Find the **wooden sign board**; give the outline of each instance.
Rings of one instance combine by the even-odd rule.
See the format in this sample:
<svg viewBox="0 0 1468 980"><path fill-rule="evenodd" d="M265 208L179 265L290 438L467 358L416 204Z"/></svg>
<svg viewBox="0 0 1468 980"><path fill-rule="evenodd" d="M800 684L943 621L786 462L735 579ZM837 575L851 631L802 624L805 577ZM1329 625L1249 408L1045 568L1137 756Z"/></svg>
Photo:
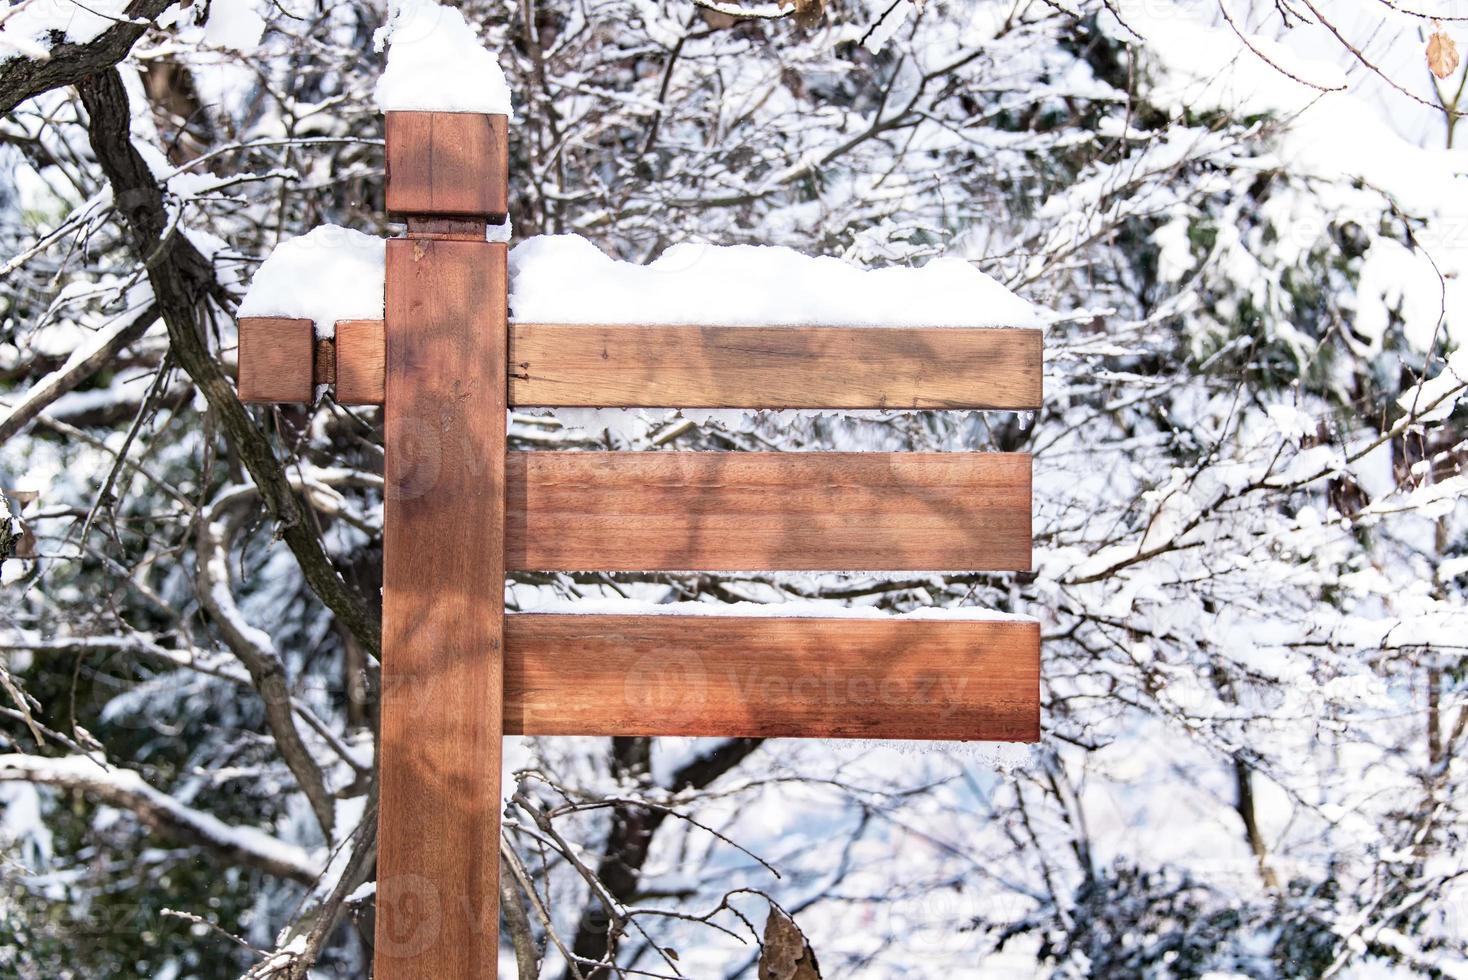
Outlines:
<svg viewBox="0 0 1468 980"><path fill-rule="evenodd" d="M384 406L386 446L378 907L375 973L380 978L493 976L497 963L500 742L502 733L1037 741L1039 735L1039 628L1024 620L617 615L504 615L505 570L1025 570L1031 566L1031 462L1025 453L866 453L506 452L506 406L872 409L1036 409L1041 401L1042 336L1036 330L509 323L505 245L485 242L485 224L505 220L507 120L469 114L389 113L387 207L407 220L408 236L387 243L385 319L339 322L332 341L315 341L310 321L278 318L240 320L240 398L264 403L309 402L316 384L333 384L340 403Z"/></svg>

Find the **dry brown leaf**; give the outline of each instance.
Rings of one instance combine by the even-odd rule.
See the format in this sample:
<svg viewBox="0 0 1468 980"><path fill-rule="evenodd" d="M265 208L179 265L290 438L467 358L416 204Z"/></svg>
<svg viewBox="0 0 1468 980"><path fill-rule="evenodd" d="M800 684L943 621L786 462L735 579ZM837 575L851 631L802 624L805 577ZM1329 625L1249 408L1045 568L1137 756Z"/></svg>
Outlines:
<svg viewBox="0 0 1468 980"><path fill-rule="evenodd" d="M20 514L21 510L38 499L38 493L34 491L15 491L8 494L16 506L16 511L11 515L20 529L19 534L13 533L9 520L0 520L0 559L10 558L31 559L36 558L36 540L34 534Z"/></svg>
<svg viewBox="0 0 1468 980"><path fill-rule="evenodd" d="M1454 40L1444 31L1439 28L1430 37L1427 44L1426 55L1429 68L1438 79L1446 79L1456 71L1460 63L1460 57Z"/></svg>
<svg viewBox="0 0 1468 980"><path fill-rule="evenodd" d="M817 25L823 17L825 12L825 0L794 0L796 22L801 28L808 29Z"/></svg>
<svg viewBox="0 0 1468 980"><path fill-rule="evenodd" d="M759 980L822 980L816 959L803 934L793 920L778 909L772 906L766 921L758 970Z"/></svg>

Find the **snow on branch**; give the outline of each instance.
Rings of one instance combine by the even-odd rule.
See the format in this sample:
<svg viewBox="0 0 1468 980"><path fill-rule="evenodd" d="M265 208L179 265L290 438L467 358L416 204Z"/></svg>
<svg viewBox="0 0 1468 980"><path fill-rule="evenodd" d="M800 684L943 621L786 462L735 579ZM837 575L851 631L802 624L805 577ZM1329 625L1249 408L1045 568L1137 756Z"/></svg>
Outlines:
<svg viewBox="0 0 1468 980"><path fill-rule="evenodd" d="M321 867L305 850L277 839L256 828L229 825L210 814L188 806L147 784L136 771L109 767L94 758L79 755L51 758L20 754L0 755L0 782L23 781L83 792L105 805L130 812L156 832L189 845L201 847L230 862L244 865L310 886L318 877Z"/></svg>
<svg viewBox="0 0 1468 980"><path fill-rule="evenodd" d="M103 369L111 366L121 351L143 335L157 319L157 308L151 304L131 316L120 317L77 348L62 366L37 382L19 398L0 410L0 444L6 440L58 398L73 390Z"/></svg>
<svg viewBox="0 0 1468 980"><path fill-rule="evenodd" d="M121 61L154 20L174 5L172 0L101 0L95 4L72 1L46 2L23 2L11 6L0 20L0 113L7 113L26 100L95 73Z"/></svg>

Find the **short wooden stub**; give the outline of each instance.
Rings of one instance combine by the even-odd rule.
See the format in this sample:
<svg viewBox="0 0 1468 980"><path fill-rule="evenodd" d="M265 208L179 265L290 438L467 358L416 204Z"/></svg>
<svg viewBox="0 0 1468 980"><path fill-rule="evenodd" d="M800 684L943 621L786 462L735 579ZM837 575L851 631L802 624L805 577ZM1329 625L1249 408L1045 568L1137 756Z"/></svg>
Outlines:
<svg viewBox="0 0 1468 980"><path fill-rule="evenodd" d="M501 743L505 393L506 246L483 242L401 239L387 242L383 643L379 773L380 799L375 975L380 980L495 977L498 954L498 877Z"/></svg>
<svg viewBox="0 0 1468 980"><path fill-rule="evenodd" d="M893 620L701 616L516 614L506 617L505 732L545 735L881 738L1034 741L1039 735L1039 625L1031 621Z"/></svg>
<svg viewBox="0 0 1468 980"><path fill-rule="evenodd" d="M312 321L305 319L281 318L242 318L239 322L238 372L237 385L241 401L257 403L303 403L312 401L314 338Z"/></svg>
<svg viewBox="0 0 1468 980"><path fill-rule="evenodd" d="M513 452L508 459L507 564L514 570L652 571L657 570L1028 570L1031 559L1031 463L1029 455L993 453Z"/></svg>
<svg viewBox="0 0 1468 980"><path fill-rule="evenodd" d="M335 399L343 405L381 405L385 398L385 341L383 321L364 320L338 321L335 327Z"/></svg>
<svg viewBox="0 0 1468 980"><path fill-rule="evenodd" d="M389 214L426 217L435 220L447 217L474 217L501 224L507 210L507 116L469 113L391 111L386 114L387 173L386 206Z"/></svg>

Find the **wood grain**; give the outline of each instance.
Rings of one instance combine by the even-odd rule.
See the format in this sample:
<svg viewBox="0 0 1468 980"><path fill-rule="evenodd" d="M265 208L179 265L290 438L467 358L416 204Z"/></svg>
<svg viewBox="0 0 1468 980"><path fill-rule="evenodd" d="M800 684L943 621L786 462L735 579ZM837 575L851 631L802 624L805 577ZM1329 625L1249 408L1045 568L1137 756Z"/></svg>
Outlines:
<svg viewBox="0 0 1468 980"><path fill-rule="evenodd" d="M394 111L385 114L387 178L386 207L390 214L437 219L455 216L500 219L507 211L507 117L472 113Z"/></svg>
<svg viewBox="0 0 1468 980"><path fill-rule="evenodd" d="M514 405L751 408L1035 409L1042 405L1042 332L1028 329L671 326L512 323L510 400Z"/></svg>
<svg viewBox="0 0 1468 980"><path fill-rule="evenodd" d="M510 454L507 461L506 562L515 570L1028 570L1031 558L1031 459L1026 454L960 453L535 452Z"/></svg>
<svg viewBox="0 0 1468 980"><path fill-rule="evenodd" d="M333 338L318 338L313 341L313 356L312 365L313 385L321 385L334 386L336 381L335 370L335 356L336 346Z"/></svg>
<svg viewBox="0 0 1468 980"><path fill-rule="evenodd" d="M375 975L381 980L494 977L497 964L500 743L501 739L505 397L505 326L506 252L504 244L454 241L390 240L387 244L386 303L386 430L382 690L379 751L380 809Z"/></svg>
<svg viewBox="0 0 1468 980"><path fill-rule="evenodd" d="M885 620L701 616L511 615L505 619L505 732L512 734L627 736L640 735L865 738L1037 741L1039 736L1039 624L1029 621Z"/></svg>
<svg viewBox="0 0 1468 980"><path fill-rule="evenodd" d="M1042 402L1042 334L1036 330L917 328L611 326L511 323L509 401L516 406L801 408L1036 409ZM363 394L381 390L370 383L371 372L381 370L380 356L363 346L337 350L338 371L363 380Z"/></svg>
<svg viewBox="0 0 1468 980"><path fill-rule="evenodd" d="M337 321L335 328L335 398L339 403L347 405L382 405L385 397L385 341L383 321L365 320Z"/></svg>
<svg viewBox="0 0 1468 980"><path fill-rule="evenodd" d="M250 317L240 319L238 326L238 351L237 386L240 400L253 403L309 403L313 397L313 369L314 335L312 321L307 319Z"/></svg>

